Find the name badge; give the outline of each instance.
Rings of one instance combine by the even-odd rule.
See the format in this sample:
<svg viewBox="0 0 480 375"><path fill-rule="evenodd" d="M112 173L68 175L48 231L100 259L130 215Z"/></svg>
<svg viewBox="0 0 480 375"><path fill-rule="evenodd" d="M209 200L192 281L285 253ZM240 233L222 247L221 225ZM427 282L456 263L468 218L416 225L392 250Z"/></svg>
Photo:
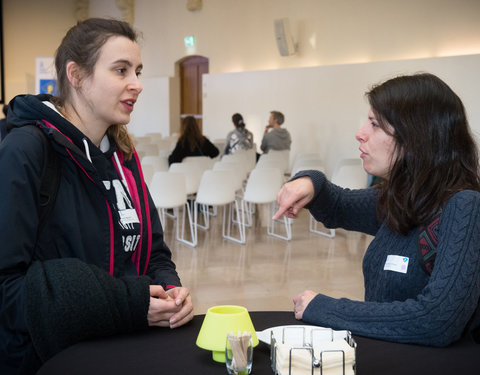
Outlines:
<svg viewBox="0 0 480 375"><path fill-rule="evenodd" d="M119 211L120 218L121 222L123 225L139 223L139 220L137 215L135 209L125 209L127 210L123 210Z"/></svg>
<svg viewBox="0 0 480 375"><path fill-rule="evenodd" d="M410 258L396 255L388 255L384 266L384 270L386 270L403 273L407 273L409 259Z"/></svg>

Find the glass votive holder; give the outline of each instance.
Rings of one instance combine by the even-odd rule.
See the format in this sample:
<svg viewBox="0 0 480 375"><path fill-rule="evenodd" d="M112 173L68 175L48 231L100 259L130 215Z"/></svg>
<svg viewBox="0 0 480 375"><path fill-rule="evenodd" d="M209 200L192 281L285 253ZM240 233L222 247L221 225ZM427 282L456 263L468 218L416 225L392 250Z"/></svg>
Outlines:
<svg viewBox="0 0 480 375"><path fill-rule="evenodd" d="M236 335L231 332L227 334L225 349L226 367L229 375L247 375L251 372L253 357L253 344L251 334L250 332L240 332Z"/></svg>

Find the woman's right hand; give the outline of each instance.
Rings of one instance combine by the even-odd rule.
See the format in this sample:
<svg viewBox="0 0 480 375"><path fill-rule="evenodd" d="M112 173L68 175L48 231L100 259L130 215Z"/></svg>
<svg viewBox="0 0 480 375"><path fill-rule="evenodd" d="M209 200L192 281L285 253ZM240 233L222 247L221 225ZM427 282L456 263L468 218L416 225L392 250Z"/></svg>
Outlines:
<svg viewBox="0 0 480 375"><path fill-rule="evenodd" d="M149 326L170 327L170 318L177 312L182 308L177 305L175 299L166 293L162 286L158 285L150 285L150 302L147 317L148 322Z"/></svg>
<svg viewBox="0 0 480 375"><path fill-rule="evenodd" d="M273 217L273 220L278 220L282 215L286 215L289 218L295 218L300 210L302 208L312 200L314 195L314 187L310 177L306 176L288 182L283 185L277 196L277 201L279 208Z"/></svg>

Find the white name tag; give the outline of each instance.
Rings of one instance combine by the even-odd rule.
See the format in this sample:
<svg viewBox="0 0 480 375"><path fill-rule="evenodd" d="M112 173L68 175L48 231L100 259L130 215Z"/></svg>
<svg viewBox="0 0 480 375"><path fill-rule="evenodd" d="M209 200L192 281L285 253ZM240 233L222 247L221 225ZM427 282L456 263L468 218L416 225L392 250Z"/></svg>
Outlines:
<svg viewBox="0 0 480 375"><path fill-rule="evenodd" d="M125 209L127 210L123 210L119 211L120 217L120 219L123 225L139 223L139 220L137 215L135 209Z"/></svg>
<svg viewBox="0 0 480 375"><path fill-rule="evenodd" d="M388 255L384 266L384 270L386 270L403 273L407 273L409 258L396 255Z"/></svg>

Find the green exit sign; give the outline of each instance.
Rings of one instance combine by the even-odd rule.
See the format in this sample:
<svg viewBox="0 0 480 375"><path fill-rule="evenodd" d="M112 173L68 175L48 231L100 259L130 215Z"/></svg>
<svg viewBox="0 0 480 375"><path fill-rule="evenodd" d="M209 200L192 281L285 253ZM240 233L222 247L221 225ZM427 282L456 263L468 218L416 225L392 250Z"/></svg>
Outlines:
<svg viewBox="0 0 480 375"><path fill-rule="evenodd" d="M184 41L185 47L194 47L195 45L195 37L193 36L188 36L184 38Z"/></svg>

